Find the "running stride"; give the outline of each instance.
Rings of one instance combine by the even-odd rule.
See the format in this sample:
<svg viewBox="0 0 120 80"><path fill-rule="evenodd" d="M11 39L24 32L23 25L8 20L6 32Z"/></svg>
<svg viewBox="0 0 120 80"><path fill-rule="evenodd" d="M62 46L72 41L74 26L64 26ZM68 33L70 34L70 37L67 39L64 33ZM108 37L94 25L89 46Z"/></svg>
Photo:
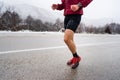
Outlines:
<svg viewBox="0 0 120 80"><path fill-rule="evenodd" d="M83 14L83 8L87 6L92 0L60 0L63 2L60 4L53 4L52 7L53 10L63 10L64 8L64 17L65 15L64 24L65 31L64 36L64 41L72 53L73 54L73 58L68 61L67 64L67 65L71 65L72 67L72 69L74 69L78 66L81 59L81 58L77 53L76 46L74 42L74 34L77 28L80 23L81 19L81 17Z"/></svg>

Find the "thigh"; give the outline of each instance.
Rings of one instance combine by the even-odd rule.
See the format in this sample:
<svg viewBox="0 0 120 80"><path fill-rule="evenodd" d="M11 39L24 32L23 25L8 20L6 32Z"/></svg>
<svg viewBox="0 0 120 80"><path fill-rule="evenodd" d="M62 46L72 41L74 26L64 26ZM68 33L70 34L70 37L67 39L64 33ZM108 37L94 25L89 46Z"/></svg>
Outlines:
<svg viewBox="0 0 120 80"><path fill-rule="evenodd" d="M64 39L71 40L73 40L74 34L74 32L72 30L68 29L66 29L64 35Z"/></svg>

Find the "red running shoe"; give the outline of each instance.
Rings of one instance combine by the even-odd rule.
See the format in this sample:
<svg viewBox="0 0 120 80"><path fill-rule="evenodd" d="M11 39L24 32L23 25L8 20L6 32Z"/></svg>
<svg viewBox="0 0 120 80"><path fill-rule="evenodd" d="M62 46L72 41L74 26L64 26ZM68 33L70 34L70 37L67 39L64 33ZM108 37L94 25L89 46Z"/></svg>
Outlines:
<svg viewBox="0 0 120 80"><path fill-rule="evenodd" d="M81 59L80 57L74 57L66 63L68 64L66 65L72 65L72 69L73 69L77 68Z"/></svg>

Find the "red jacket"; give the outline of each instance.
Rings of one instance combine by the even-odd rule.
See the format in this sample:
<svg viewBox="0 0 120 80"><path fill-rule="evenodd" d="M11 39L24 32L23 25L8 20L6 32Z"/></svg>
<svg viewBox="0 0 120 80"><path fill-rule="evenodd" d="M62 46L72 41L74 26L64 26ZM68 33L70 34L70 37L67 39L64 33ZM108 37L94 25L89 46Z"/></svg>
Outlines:
<svg viewBox="0 0 120 80"><path fill-rule="evenodd" d="M93 0L60 0L63 2L60 4L58 4L58 6L57 10L61 10L64 9L64 15L75 14L83 14L83 7L85 7ZM73 12L70 7L70 6L74 4L78 4L80 2L82 4L82 8L81 8L77 11Z"/></svg>

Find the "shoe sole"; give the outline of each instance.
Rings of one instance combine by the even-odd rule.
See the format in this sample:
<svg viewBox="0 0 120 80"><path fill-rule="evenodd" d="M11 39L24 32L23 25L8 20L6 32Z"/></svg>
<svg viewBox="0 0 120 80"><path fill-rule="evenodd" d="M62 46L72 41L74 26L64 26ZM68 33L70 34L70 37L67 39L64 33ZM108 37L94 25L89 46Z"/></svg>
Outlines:
<svg viewBox="0 0 120 80"><path fill-rule="evenodd" d="M72 66L72 69L76 69L79 65L79 62L76 63L76 64Z"/></svg>
<svg viewBox="0 0 120 80"><path fill-rule="evenodd" d="M68 67L69 66L73 64L71 62L67 62Z"/></svg>

